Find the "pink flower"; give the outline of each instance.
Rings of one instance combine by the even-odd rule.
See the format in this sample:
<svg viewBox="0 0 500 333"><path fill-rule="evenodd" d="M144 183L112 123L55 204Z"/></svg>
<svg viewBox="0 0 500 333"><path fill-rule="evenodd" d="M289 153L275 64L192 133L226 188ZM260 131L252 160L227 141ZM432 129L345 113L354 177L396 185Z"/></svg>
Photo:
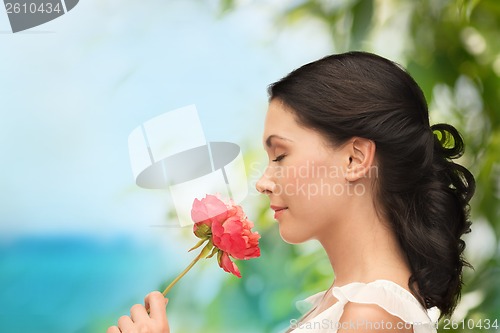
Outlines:
<svg viewBox="0 0 500 333"><path fill-rule="evenodd" d="M193 231L197 237L204 239L210 239L217 252L219 252L219 264L225 271L230 272L239 277L242 277L238 269L234 263L230 260L230 256L236 259L245 260L255 258L260 256L259 240L260 236L257 232L252 232L251 229L254 225L246 216L240 206L233 203L226 204L214 195L207 195L202 200L195 199L191 213L194 223Z"/></svg>
<svg viewBox="0 0 500 333"><path fill-rule="evenodd" d="M212 226L213 242L216 247L237 259L244 260L255 258L260 256L260 250L258 241L261 236L256 232L252 232L253 223L237 214L230 217L222 223L213 223Z"/></svg>
<svg viewBox="0 0 500 333"><path fill-rule="evenodd" d="M193 229L193 231L198 238L206 238L210 236L210 230L213 221L222 222L227 218L228 210L226 204L219 199L213 195L206 195L206 197L201 200L195 199L192 206L191 215L192 219L195 223Z"/></svg>
<svg viewBox="0 0 500 333"><path fill-rule="evenodd" d="M195 224L201 222L205 222L210 223L215 220L218 221L224 221L226 218L228 213L228 209L227 205L216 196L212 195L206 195L206 197L200 200L196 199L194 200L191 212L191 216Z"/></svg>
<svg viewBox="0 0 500 333"><path fill-rule="evenodd" d="M193 227L193 232L200 240L190 251L204 245L201 251L193 260L163 291L163 295L166 295L177 282L202 258L210 258L217 254L218 264L225 271L241 278L241 274L236 264L232 261L230 257L237 259L246 260L260 256L259 240L260 236L257 232L252 232L251 228L255 225L249 221L240 206L231 201L227 204L220 200L217 196L211 195L207 195L202 200L194 199L191 213L191 217L195 223Z"/></svg>

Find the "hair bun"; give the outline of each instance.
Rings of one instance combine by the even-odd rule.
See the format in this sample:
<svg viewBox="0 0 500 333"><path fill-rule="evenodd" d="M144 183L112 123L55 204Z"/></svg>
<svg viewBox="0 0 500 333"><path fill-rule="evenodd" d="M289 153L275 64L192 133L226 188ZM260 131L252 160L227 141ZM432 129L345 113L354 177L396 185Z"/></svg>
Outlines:
<svg viewBox="0 0 500 333"><path fill-rule="evenodd" d="M475 181L473 175L466 168L459 164L452 162L451 159L455 159L461 157L464 152L464 145L463 140L456 128L448 124L439 123L431 126L435 141L435 147L440 153L443 160L434 165L439 171L441 175L440 179L450 183L449 185L453 190L459 199L465 204L469 202L475 191Z"/></svg>
<svg viewBox="0 0 500 333"><path fill-rule="evenodd" d="M451 125L442 123L438 123L431 126L432 131L435 139L435 142L439 149L445 157L450 159L454 159L458 158L462 156L464 152L464 145L463 140L457 129Z"/></svg>

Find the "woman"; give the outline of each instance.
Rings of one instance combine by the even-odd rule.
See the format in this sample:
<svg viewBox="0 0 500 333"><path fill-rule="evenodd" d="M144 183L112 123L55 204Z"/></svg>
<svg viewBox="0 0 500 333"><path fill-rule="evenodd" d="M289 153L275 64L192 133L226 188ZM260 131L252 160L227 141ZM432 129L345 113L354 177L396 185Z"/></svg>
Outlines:
<svg viewBox="0 0 500 333"><path fill-rule="evenodd" d="M462 256L465 245L461 237L470 228L468 203L474 192L475 180L467 169L451 161L463 154L463 141L454 127L444 124L430 126L426 102L422 92L411 76L391 61L369 53L352 52L327 57L303 66L269 87L270 102L264 129L264 144L270 160L268 167L256 186L260 192L268 195L283 239L292 244L314 239L320 242L329 257L336 278L327 291L308 298L313 307L302 319L291 321L289 332L332 332L341 331L370 332L434 332L435 328L427 309L439 309L441 316L450 315L460 297L462 268L469 265ZM145 308L137 305L131 309L131 317L122 317L119 326L126 333L151 321L159 328L155 332L168 332L168 325L161 296L155 293L150 295L146 303L151 304L151 319L147 315ZM109 328L108 333L119 332L118 328Z"/></svg>

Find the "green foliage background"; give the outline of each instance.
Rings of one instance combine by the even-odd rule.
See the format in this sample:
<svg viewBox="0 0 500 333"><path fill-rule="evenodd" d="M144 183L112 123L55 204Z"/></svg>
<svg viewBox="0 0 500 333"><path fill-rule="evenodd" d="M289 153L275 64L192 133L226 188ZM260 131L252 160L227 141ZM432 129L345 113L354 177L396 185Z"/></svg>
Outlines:
<svg viewBox="0 0 500 333"><path fill-rule="evenodd" d="M403 64L422 87L431 108L431 122L451 122L461 131L467 144L465 156L459 161L473 172L477 180L477 193L471 205L473 220L488 224L496 240L500 234L500 31L500 2L496 0L458 0L454 1L436 0L411 1L407 0L379 1L368 0L334 1L309 0L296 2L276 18L276 24L287 25L302 24L305 18L313 17L321 21L329 31L335 48L332 52L342 52L352 50L374 51L374 31L378 29L402 29L405 33L402 48ZM194 327L183 326L185 332L203 331L218 332L275 332L287 325L290 319L300 315L294 306L295 301L328 287L333 277L329 263L321 249L315 245L291 246L280 241L276 225L270 221L265 200L253 202L250 209L255 213L257 226L262 235L262 259L239 263L244 276L243 282L228 278L222 286L215 299L197 314L199 320ZM465 319L465 329L459 327L456 331L485 331L478 327L467 329L467 319L474 319L477 325L479 319L500 320L500 271L498 246L494 243L495 250L487 256L471 262L476 269L466 271L462 299L468 303L457 320ZM220 2L223 15L229 15L238 4L233 1L225 0ZM258 158L257 146L247 150L246 161ZM390 25L398 20L404 23Z"/></svg>

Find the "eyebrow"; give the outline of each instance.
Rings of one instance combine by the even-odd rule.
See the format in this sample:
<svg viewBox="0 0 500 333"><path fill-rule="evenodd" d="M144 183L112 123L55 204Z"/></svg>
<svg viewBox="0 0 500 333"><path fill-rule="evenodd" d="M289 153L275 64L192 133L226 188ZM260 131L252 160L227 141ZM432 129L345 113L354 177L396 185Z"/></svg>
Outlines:
<svg viewBox="0 0 500 333"><path fill-rule="evenodd" d="M282 137L274 134L269 136L268 137L265 142L266 146L269 148L270 148L272 144L272 140L275 139L279 139L287 141L294 142L288 138Z"/></svg>

